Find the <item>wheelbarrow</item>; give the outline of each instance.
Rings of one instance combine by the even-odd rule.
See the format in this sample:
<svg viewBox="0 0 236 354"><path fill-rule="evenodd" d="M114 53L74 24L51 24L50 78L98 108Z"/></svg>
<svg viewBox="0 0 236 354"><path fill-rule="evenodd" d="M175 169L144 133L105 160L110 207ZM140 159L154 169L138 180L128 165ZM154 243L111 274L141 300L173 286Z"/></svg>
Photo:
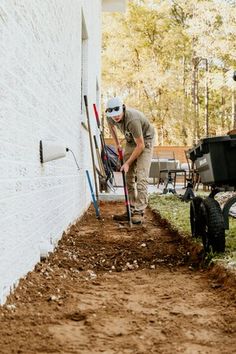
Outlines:
<svg viewBox="0 0 236 354"><path fill-rule="evenodd" d="M188 151L190 158L194 163L201 179L201 183L212 188L208 197L204 198L196 196L190 201L190 220L192 237L201 237L205 252L213 251L214 252L225 252L225 230L229 228L229 210L236 201L236 196L229 198L221 209L220 204L214 198L217 193L224 191L236 191L236 135L228 135L201 139L198 144Z"/></svg>

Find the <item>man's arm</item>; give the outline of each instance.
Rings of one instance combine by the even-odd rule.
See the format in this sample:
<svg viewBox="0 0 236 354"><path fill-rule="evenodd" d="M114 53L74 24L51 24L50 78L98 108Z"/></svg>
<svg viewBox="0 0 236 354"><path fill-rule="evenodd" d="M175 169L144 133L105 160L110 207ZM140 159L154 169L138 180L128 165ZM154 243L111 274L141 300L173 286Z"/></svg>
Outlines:
<svg viewBox="0 0 236 354"><path fill-rule="evenodd" d="M145 143L144 142L143 136L141 136L137 138L134 138L136 145L136 146L128 160L124 163L120 170L128 173L129 167L138 157L141 154L145 147Z"/></svg>
<svg viewBox="0 0 236 354"><path fill-rule="evenodd" d="M117 149L117 151L120 146L120 143L118 139L115 126L112 126L114 125L108 123L108 126L111 134L116 146Z"/></svg>

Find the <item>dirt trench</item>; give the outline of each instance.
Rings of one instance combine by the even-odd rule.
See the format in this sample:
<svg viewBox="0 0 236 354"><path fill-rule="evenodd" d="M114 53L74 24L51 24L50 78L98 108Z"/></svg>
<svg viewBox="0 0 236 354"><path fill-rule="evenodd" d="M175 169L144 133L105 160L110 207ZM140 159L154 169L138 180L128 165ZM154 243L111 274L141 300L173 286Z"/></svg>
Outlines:
<svg viewBox="0 0 236 354"><path fill-rule="evenodd" d="M33 354L37 353L120 354L139 354L160 353L164 354L185 353L191 354L200 353L236 353L236 307L235 280L227 277L219 270L213 272L198 266L202 255L198 248L163 226L155 215L149 209L146 214L144 226L131 228L115 223L112 219L112 214L125 211L122 203L102 203L101 210L103 220L97 221L92 207L76 225L72 226L69 233L64 235L55 252L42 262L20 282L14 293L0 310L0 353L14 353Z"/></svg>

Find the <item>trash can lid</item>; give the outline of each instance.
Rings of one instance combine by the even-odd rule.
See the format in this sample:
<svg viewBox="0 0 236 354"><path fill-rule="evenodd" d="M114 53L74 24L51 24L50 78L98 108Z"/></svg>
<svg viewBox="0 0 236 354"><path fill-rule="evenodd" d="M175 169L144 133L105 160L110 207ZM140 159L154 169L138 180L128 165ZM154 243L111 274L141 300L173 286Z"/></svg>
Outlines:
<svg viewBox="0 0 236 354"><path fill-rule="evenodd" d="M232 138L230 137L232 136L226 135L222 136L219 136L204 138L201 139L197 145L200 145L206 143L215 143L219 142L228 141Z"/></svg>
<svg viewBox="0 0 236 354"><path fill-rule="evenodd" d="M203 156L203 152L207 146L213 143L220 143L230 141L236 137L233 135L225 135L223 136L217 136L204 138L200 139L198 143L188 150L188 154L189 154L191 160L194 161L199 157Z"/></svg>

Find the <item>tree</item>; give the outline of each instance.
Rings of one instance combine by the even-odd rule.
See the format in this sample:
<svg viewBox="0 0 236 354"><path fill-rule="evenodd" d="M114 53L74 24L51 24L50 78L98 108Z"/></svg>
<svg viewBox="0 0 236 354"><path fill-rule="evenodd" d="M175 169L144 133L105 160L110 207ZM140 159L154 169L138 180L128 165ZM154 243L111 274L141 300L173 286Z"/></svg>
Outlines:
<svg viewBox="0 0 236 354"><path fill-rule="evenodd" d="M206 111L209 116L210 122L210 133L214 134L217 130L215 126L228 127L229 98L232 89L226 81L217 89L215 85L214 75L219 76L223 68L231 68L235 65L236 7L225 0L223 4L217 0L182 0L174 1L145 0L130 2L127 14L106 14L103 19L104 30L103 37L103 74L102 78L104 101L108 96L117 94L123 97L127 104L142 110L157 128L159 144L192 144L193 140L206 134ZM209 99L206 107L206 92ZM226 88L222 97L222 87ZM225 104L222 110L222 99ZM206 74L206 67L210 72Z"/></svg>

